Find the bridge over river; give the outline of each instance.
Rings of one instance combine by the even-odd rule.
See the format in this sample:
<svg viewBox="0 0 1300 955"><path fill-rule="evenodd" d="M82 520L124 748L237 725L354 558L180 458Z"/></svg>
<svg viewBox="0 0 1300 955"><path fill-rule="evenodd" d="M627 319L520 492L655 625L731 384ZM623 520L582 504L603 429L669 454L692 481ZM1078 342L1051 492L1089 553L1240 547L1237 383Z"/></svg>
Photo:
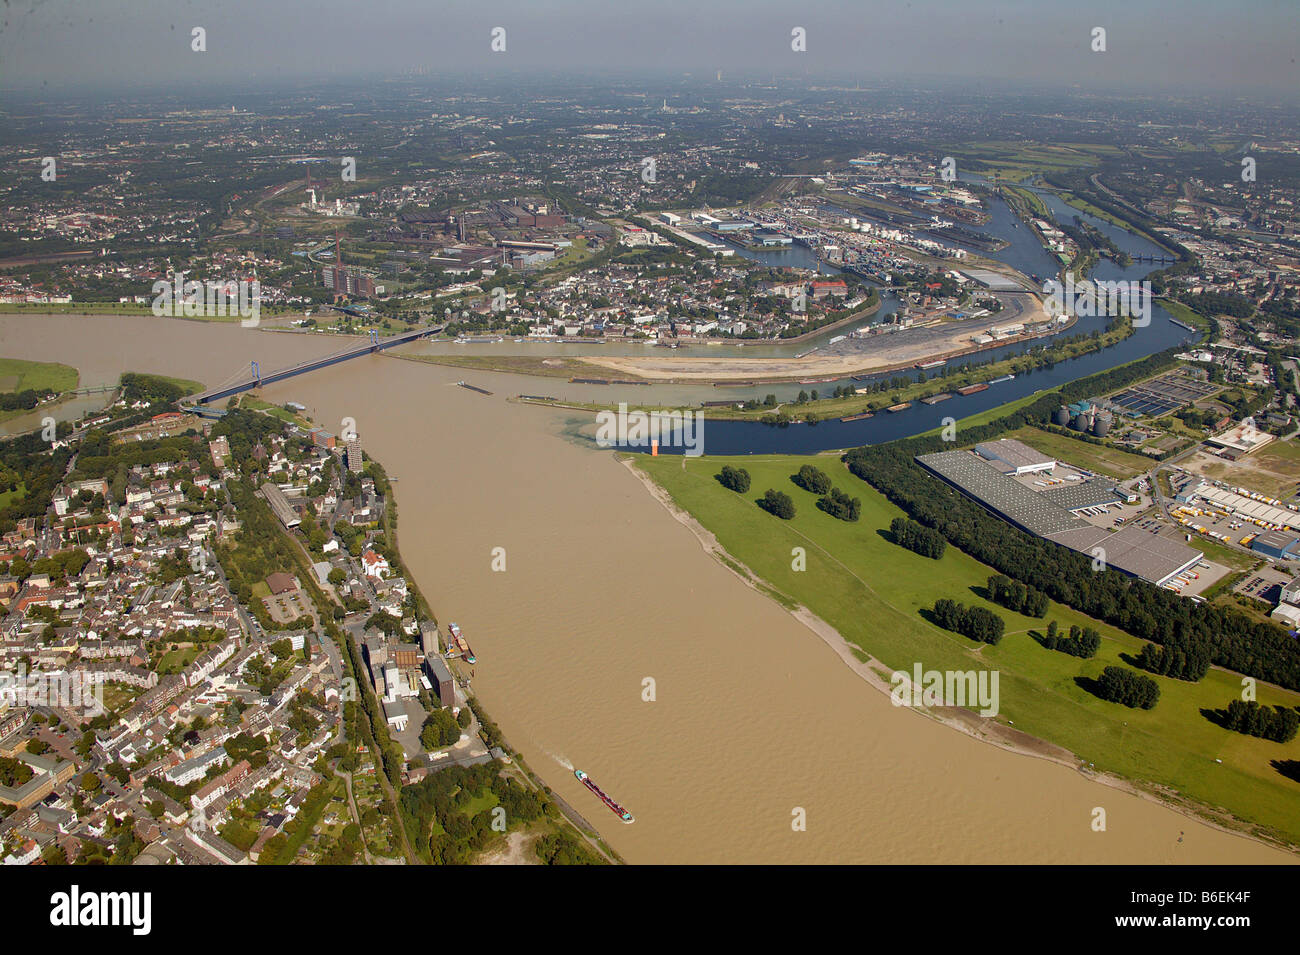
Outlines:
<svg viewBox="0 0 1300 955"><path fill-rule="evenodd" d="M211 403L250 390L333 365L357 357L377 352L441 332L444 326L433 326L412 330L384 338L379 337L377 330L371 328L367 341L362 344L354 345L322 357L305 360L293 365L262 374L257 361L252 361L250 374L231 383L226 383L182 399L182 408L201 414L217 410L203 407Z"/></svg>

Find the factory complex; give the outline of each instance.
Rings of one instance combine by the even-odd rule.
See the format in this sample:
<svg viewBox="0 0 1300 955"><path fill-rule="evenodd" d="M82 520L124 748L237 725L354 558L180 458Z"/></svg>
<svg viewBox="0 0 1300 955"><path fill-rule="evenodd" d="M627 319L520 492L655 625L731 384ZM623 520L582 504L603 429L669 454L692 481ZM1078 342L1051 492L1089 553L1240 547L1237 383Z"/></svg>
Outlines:
<svg viewBox="0 0 1300 955"><path fill-rule="evenodd" d="M1058 461L1012 438L977 445L975 449L947 451L921 455L915 459L921 466L1005 520L1026 531L1073 549L1111 568L1164 587L1204 560L1200 551L1135 525L1124 526L1124 515L1110 516L1125 504L1139 500L1135 491L1118 486L1114 480Z"/></svg>

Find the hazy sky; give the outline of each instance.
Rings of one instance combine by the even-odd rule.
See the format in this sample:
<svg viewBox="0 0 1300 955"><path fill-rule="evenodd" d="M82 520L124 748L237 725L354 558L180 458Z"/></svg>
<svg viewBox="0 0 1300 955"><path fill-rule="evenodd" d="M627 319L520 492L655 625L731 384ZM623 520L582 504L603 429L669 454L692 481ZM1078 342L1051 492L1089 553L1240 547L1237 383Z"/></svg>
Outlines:
<svg viewBox="0 0 1300 955"><path fill-rule="evenodd" d="M471 77L540 69L595 73L658 70L712 77L715 71L858 76L864 80L921 76L1004 80L1034 88L1078 85L1102 89L1170 87L1237 95L1263 89L1284 97L1299 90L1300 0L770 0L217 0L5 0L0 42L0 86L167 85L175 82L328 78L419 69ZM1107 53L1091 52L1091 30L1106 27ZM193 27L206 28L207 52L191 51ZM807 52L791 51L792 28L807 32ZM506 52L490 49L492 28L505 27Z"/></svg>

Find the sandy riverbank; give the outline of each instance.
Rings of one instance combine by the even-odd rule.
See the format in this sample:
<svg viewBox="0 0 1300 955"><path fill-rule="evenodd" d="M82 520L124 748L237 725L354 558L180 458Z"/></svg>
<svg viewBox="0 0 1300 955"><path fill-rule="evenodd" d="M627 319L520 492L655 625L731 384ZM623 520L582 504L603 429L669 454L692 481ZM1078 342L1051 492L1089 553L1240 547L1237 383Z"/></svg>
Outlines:
<svg viewBox="0 0 1300 955"><path fill-rule="evenodd" d="M582 356L583 361L627 377L638 377L655 381L701 382L762 380L788 378L796 380L818 377L836 377L904 368L940 357L951 359L983 350L970 339L981 332L1023 323L1023 319L1004 319L1000 322L965 321L927 329L908 329L905 333L884 333L861 341L854 349L811 355L801 358L748 358L736 356L704 357L650 356ZM1060 332L1060 326L1053 326L1047 333ZM1020 338L997 343L1027 340Z"/></svg>

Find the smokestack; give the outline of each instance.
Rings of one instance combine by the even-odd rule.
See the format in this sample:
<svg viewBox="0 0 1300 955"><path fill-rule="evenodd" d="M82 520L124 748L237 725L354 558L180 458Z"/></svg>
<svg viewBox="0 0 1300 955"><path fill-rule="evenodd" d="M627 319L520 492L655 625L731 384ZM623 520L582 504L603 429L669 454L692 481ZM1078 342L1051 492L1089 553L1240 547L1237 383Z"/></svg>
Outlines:
<svg viewBox="0 0 1300 955"><path fill-rule="evenodd" d="M341 253L339 232L336 231L336 255L335 259L336 265L336 270L342 267Z"/></svg>

